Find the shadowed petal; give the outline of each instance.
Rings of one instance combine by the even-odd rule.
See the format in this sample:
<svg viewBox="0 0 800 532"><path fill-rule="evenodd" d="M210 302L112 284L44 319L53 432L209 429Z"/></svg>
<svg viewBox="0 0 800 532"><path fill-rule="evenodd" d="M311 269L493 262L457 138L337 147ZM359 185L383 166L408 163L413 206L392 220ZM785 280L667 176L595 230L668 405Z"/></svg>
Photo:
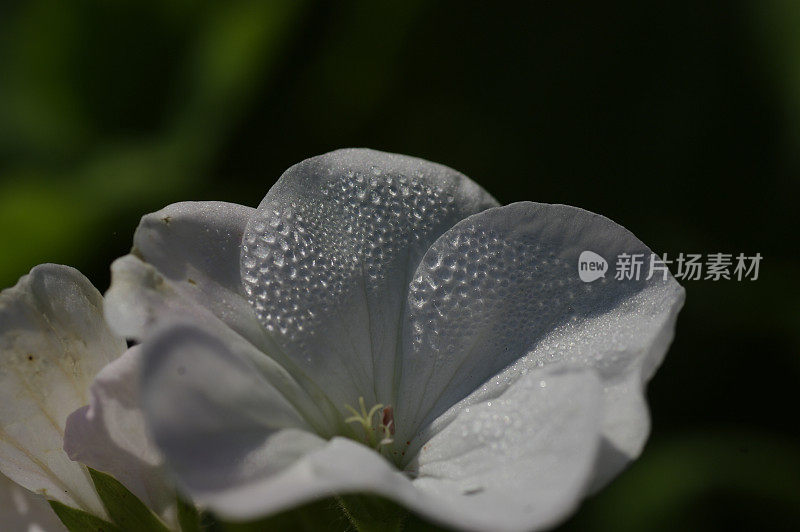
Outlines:
<svg viewBox="0 0 800 532"><path fill-rule="evenodd" d="M330 432L329 422L323 413L332 409L328 400L315 384L293 366L275 342L264 330L243 293L239 267L241 240L247 220L256 211L251 208L223 202L185 202L171 205L157 212L144 216L135 234L133 253L112 263L112 284L105 296L106 319L113 329L127 337L143 340L160 325L173 321L192 322L230 342L240 344L239 351L247 351L273 383L310 415L318 418L314 425L322 432ZM285 368L291 369L291 377Z"/></svg>
<svg viewBox="0 0 800 532"><path fill-rule="evenodd" d="M204 503L204 494L218 492L280 470L322 440L308 431L309 427L303 418L263 376L251 359L217 338L191 325L179 325L168 328L143 344L144 368L142 383L142 404L153 438L182 486L200 503Z"/></svg>
<svg viewBox="0 0 800 532"><path fill-rule="evenodd" d="M47 497L102 517L105 512L84 467L70 460L62 448L65 424L68 414L89 402L88 391L92 380L104 365L118 357L126 349L125 342L110 331L103 320L102 299L98 291L78 271L69 267L47 264L35 268L14 287L0 293L0 471L29 490L43 494Z"/></svg>
<svg viewBox="0 0 800 532"><path fill-rule="evenodd" d="M231 486L226 490L208 494L204 501L220 515L233 520L249 520L275 513L318 499L352 493L378 494L407 505L418 504L423 495L413 488L410 480L370 448L348 439L338 437L326 442L320 439L316 446L309 445L306 453L289 466L271 475L264 475L249 482Z"/></svg>
<svg viewBox="0 0 800 532"><path fill-rule="evenodd" d="M67 420L64 442L64 449L70 458L92 468L109 474L122 483L145 504L173 526L177 525L175 508L176 494L174 488L167 482L160 454L151 441L146 428L139 397L140 373L142 363L140 350L142 346L135 346L104 368L97 376L91 387L90 404L72 413Z"/></svg>
<svg viewBox="0 0 800 532"><path fill-rule="evenodd" d="M0 474L0 517L3 529L16 532L67 532L65 528L48 504L44 497L31 493Z"/></svg>
<svg viewBox="0 0 800 532"><path fill-rule="evenodd" d="M274 360L281 359L279 347L260 328L261 340L257 346L228 325L236 318L229 318L227 322L185 293L185 287L165 277L153 266L132 255L128 255L119 259L112 264L112 285L106 295L106 317L111 325L121 331L138 332L149 337L157 330L173 322L192 323L234 349L243 356L248 357L266 379L313 420L314 426L322 433L331 433L330 420L338 417L324 414L333 410L328 400L318 389L315 384L296 371L291 374ZM253 314L248 304L245 317Z"/></svg>

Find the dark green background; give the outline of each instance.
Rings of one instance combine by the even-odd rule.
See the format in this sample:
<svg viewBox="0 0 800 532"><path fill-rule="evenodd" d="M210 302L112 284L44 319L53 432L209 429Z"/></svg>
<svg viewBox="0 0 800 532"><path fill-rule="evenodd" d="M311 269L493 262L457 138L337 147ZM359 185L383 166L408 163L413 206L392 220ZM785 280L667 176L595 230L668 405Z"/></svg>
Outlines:
<svg viewBox="0 0 800 532"><path fill-rule="evenodd" d="M800 456L797 388L800 364L796 203L800 158L800 4L791 0L740 2L573 2L485 3L407 1L388 4L345 2L39 0L0 3L0 285L9 286L38 262L76 265L102 290L108 286L110 260L127 252L139 216L174 201L212 199L256 206L280 173L296 161L340 147L362 146L415 155L452 166L478 181L504 203L522 200L571 204L601 213L626 226L658 253L760 252L764 257L758 282L685 282L688 297L671 351L649 390L655 429L643 456L608 488L586 502L565 530L662 530L742 527L766 529L800 528Z"/></svg>

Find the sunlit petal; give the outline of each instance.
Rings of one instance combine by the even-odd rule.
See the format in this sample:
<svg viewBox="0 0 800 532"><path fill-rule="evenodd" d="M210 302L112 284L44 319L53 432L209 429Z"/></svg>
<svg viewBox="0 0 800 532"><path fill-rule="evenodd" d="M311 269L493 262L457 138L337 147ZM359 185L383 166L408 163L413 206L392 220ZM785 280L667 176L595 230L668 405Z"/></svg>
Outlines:
<svg viewBox="0 0 800 532"><path fill-rule="evenodd" d="M23 486L46 497L103 517L105 512L84 467L70 460L62 448L65 424L68 414L89 402L88 392L91 381L104 365L118 357L126 349L125 342L110 331L103 320L103 301L97 290L78 271L68 267L47 264L36 267L14 287L0 293L0 427L0 471Z"/></svg>
<svg viewBox="0 0 800 532"><path fill-rule="evenodd" d="M185 202L171 205L159 211L143 216L134 236L133 256L153 266L154 277L169 281L170 295L179 296L185 303L186 309L201 309L214 315L240 334L257 345L262 341L263 331L244 295L239 270L240 245L246 222L255 211L251 208L223 202ZM110 290L106 295L107 316L112 327L126 337L141 339L149 326L156 318L159 308L149 306L137 300L138 296L129 284L121 286L115 274ZM172 307L171 312L180 312L178 308Z"/></svg>
<svg viewBox="0 0 800 532"><path fill-rule="evenodd" d="M460 411L450 424L426 443L410 466L418 476L413 484L432 502L438 499L443 503L422 506L430 517L444 523L475 530L529 530L554 524L575 508L586 492L592 477L593 466L599 445L603 402L601 384L592 371L578 372L544 372L523 377L494 399L477 403Z"/></svg>
<svg viewBox="0 0 800 532"><path fill-rule="evenodd" d="M394 386L405 295L410 277L431 242L461 219L497 204L494 199L468 178L447 167L411 157L359 149L337 151L303 161L286 171L260 204L255 215L249 220L243 243L242 266L244 286L260 320L298 367L316 381L338 407L364 397L369 404L391 404Z"/></svg>

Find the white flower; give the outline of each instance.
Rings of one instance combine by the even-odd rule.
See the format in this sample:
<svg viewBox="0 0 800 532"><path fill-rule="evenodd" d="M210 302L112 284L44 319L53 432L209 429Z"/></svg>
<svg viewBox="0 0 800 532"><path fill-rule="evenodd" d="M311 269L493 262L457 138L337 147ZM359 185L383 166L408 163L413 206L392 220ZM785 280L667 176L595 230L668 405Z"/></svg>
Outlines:
<svg viewBox="0 0 800 532"><path fill-rule="evenodd" d="M167 485L154 446L148 442L138 401L138 372L130 369L137 347L127 351L124 339L111 332L103 319L103 296L74 268L45 263L34 268L13 287L0 292L0 472L23 487L48 499L108 520L109 516L85 465L113 475L168 523L175 526L175 490ZM128 374L131 380L127 382L112 382L116 376ZM118 414L132 408L134 413L126 418ZM2 522L12 516L0 509ZM111 420L99 429L101 417ZM113 399L122 400L116 411ZM56 516L49 510L52 523Z"/></svg>
<svg viewBox="0 0 800 532"><path fill-rule="evenodd" d="M576 258L586 249L610 259L621 252L651 254L630 232L605 218L573 207L524 202L503 207L468 178L448 168L418 159L366 150L342 150L304 161L286 171L257 209L222 203L180 203L143 218L134 238L134 251L113 264L113 283L106 297L106 318L118 334L143 340L142 405L154 439L183 488L198 501L230 519L252 519L328 495L366 492L384 496L439 523L465 529L520 530L551 526L566 516L589 491L603 485L640 453L650 427L643 389L668 348L684 292L674 279L580 282Z"/></svg>

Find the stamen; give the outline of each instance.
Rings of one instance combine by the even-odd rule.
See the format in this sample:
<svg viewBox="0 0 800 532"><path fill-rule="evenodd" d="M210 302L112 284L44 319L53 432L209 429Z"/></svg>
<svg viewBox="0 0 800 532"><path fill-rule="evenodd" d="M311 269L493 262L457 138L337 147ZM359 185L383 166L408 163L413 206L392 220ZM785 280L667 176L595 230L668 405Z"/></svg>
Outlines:
<svg viewBox="0 0 800 532"><path fill-rule="evenodd" d="M368 411L363 397L359 397L358 403L360 408L360 412L348 404L343 405L353 415L345 419L345 423L355 423L360 424L364 432L365 442L368 446L380 451L381 447L393 443L392 436L395 432L392 407L383 405L379 403L373 406ZM383 411L376 427L373 426L373 418L378 411ZM376 439L377 433L382 436L380 440Z"/></svg>

